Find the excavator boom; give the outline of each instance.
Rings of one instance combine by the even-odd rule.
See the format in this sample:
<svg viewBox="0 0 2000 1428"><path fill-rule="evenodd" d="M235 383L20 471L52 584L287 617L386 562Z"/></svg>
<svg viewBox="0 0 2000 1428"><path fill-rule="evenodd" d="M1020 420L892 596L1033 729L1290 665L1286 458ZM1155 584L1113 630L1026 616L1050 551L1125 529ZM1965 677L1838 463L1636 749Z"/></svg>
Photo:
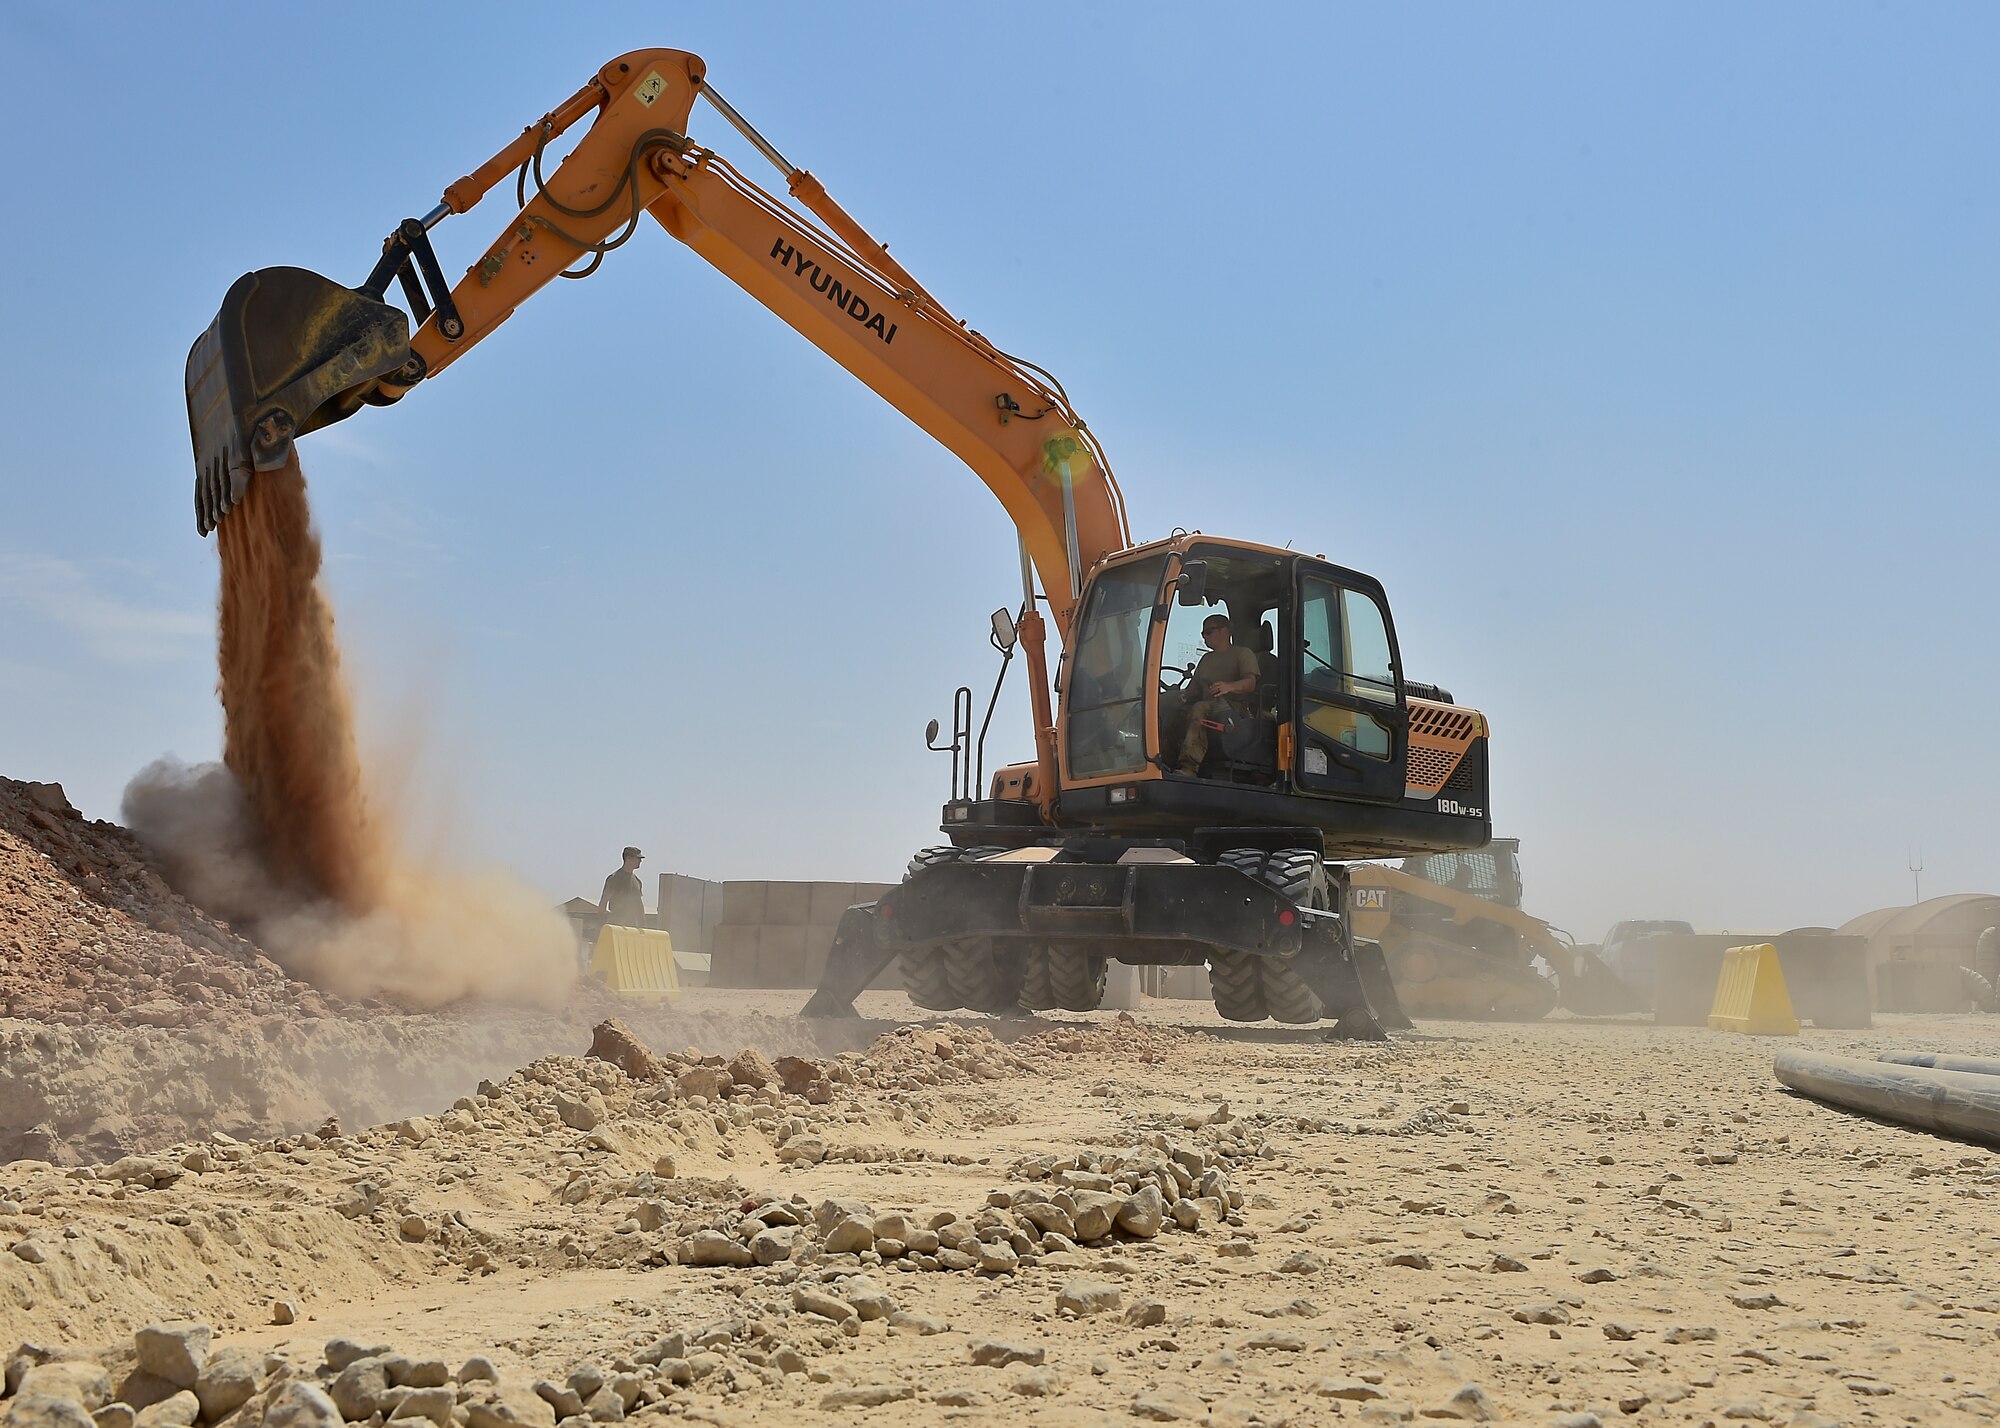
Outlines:
<svg viewBox="0 0 2000 1428"><path fill-rule="evenodd" d="M204 534L226 515L257 472L284 464L294 437L401 396L442 372L557 276L587 276L649 216L959 456L1001 500L1038 572L1058 631L1067 635L1083 576L1096 561L1131 544L1123 502L1102 450L1053 376L1000 350L949 312L805 171L797 168L706 85L704 62L683 51L660 49L625 54L473 172L449 186L431 213L398 225L368 279L353 289L294 267L259 270L238 281L188 359L187 392L197 471L196 522ZM471 210L510 174L516 175L516 213L459 282L447 286L428 234L440 221ZM780 170L796 207L768 193L719 155L687 137L693 106L704 96ZM590 126L560 163L547 167L549 145L588 115ZM409 314L387 299L390 283L400 283Z"/></svg>

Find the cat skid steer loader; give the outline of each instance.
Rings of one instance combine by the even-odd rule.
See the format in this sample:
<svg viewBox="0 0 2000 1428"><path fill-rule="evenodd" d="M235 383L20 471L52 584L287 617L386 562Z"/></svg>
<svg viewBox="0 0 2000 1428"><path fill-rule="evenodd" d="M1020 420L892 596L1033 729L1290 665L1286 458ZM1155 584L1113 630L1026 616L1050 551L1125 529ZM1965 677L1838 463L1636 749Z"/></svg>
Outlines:
<svg viewBox="0 0 2000 1428"><path fill-rule="evenodd" d="M1356 934L1381 945L1403 1007L1413 1016L1465 1019L1529 1021L1542 1018L1558 1004L1556 974L1568 972L1571 944L1566 935L1522 911L1517 839L1493 839L1486 850L1408 858L1397 868L1366 862L1351 868L1350 902Z"/></svg>

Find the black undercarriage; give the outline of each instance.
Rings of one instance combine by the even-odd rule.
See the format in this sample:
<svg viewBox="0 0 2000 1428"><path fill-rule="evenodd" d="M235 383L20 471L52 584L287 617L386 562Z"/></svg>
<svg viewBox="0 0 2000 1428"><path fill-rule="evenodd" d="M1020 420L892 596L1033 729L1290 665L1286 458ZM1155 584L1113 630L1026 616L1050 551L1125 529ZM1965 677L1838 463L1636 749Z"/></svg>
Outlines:
<svg viewBox="0 0 2000 1428"><path fill-rule="evenodd" d="M873 903L854 906L843 916L820 988L805 1008L806 1016L853 1015L853 998L897 958L930 954L974 955L1004 980L1031 957L1070 957L1084 962L1179 966L1267 960L1282 964L1309 990L1339 1037L1381 1039L1390 1027L1408 1027L1378 945L1354 940L1347 917L1345 870L1320 866L1319 829L1202 829L1191 840L1135 840L1086 834L1049 846L929 863ZM1323 877L1325 906L1303 906L1243 870L1241 860L1261 851L1244 837L1258 836L1265 857L1305 855ZM1237 862L1189 861L1225 839Z"/></svg>

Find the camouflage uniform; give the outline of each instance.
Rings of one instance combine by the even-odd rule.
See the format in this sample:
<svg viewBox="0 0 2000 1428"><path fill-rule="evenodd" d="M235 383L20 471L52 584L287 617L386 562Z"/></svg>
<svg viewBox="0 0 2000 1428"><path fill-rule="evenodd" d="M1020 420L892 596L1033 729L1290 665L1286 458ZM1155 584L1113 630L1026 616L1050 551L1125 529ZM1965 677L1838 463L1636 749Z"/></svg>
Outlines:
<svg viewBox="0 0 2000 1428"><path fill-rule="evenodd" d="M645 914L642 887L637 875L620 868L606 878L601 903L606 909L606 922L611 925L635 928L644 928Z"/></svg>
<svg viewBox="0 0 2000 1428"><path fill-rule="evenodd" d="M1249 698L1241 694L1210 696L1206 693L1214 684L1261 678L1261 668L1255 653L1248 648L1233 645L1206 653L1196 666L1191 683L1193 691L1198 697L1187 707L1188 724L1178 765L1179 772L1196 774L1207 754L1210 732L1204 721L1248 714L1250 707Z"/></svg>

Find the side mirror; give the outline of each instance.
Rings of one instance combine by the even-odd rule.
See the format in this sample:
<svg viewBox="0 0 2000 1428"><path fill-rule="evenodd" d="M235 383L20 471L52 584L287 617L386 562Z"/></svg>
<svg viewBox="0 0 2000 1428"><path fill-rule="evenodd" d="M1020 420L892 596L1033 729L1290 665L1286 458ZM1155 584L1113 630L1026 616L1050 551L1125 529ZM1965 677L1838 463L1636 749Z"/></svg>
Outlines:
<svg viewBox="0 0 2000 1428"><path fill-rule="evenodd" d="M1003 652L1009 651L1017 644L1018 634L1015 623L1011 615L1005 608L995 610L991 618L993 643Z"/></svg>
<svg viewBox="0 0 2000 1428"><path fill-rule="evenodd" d="M1196 606L1203 602L1205 595L1207 568L1204 560L1183 560L1177 580L1177 602L1183 606Z"/></svg>

